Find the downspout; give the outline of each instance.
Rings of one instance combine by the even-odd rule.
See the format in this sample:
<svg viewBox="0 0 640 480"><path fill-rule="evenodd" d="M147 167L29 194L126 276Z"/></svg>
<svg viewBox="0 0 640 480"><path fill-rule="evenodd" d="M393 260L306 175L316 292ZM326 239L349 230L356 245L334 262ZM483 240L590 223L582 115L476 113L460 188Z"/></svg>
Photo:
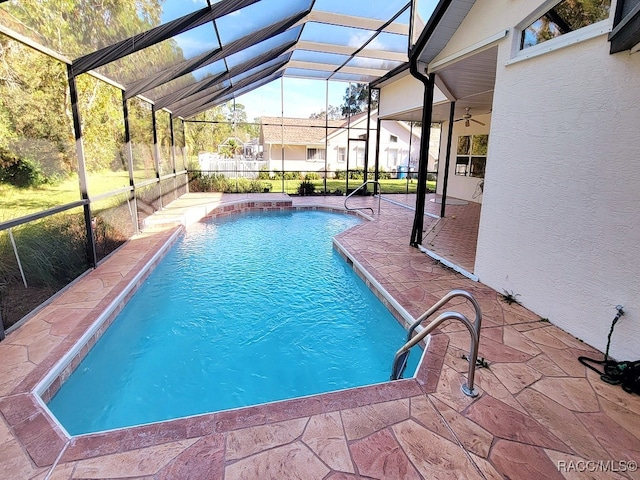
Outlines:
<svg viewBox="0 0 640 480"><path fill-rule="evenodd" d="M440 0L434 11L415 44L409 50L409 69L412 76L425 85L422 121L422 133L420 143L420 154L419 159L416 207L410 245L418 247L422 242L428 161L428 150L429 146L433 107L434 74L426 75L419 71L418 63L421 52L425 47L453 0ZM412 32L414 15L412 15L410 28Z"/></svg>

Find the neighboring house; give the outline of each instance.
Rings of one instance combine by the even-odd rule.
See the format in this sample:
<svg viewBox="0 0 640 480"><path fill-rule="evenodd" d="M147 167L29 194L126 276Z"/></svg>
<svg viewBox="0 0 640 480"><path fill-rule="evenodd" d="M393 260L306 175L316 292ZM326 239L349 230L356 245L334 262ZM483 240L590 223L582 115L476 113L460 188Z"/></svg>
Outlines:
<svg viewBox="0 0 640 480"><path fill-rule="evenodd" d="M330 121L326 125L323 119L305 119L270 117L262 117L261 145L270 171L288 171L317 172L324 176L325 168L330 178L336 170L349 170L364 168L367 137L367 113L361 113L348 120ZM417 168L417 163L420 140L420 128L401 121L381 121L380 141L379 148L376 149L377 134L376 129L377 111L371 113L371 134L369 140L369 167L374 168L377 150L380 170L395 174L406 172L411 167ZM437 140L432 151L431 164L435 166L437 159Z"/></svg>
<svg viewBox="0 0 640 480"><path fill-rule="evenodd" d="M623 305L626 313L612 335L611 354L621 360L640 358L640 218L638 208L640 169L630 164L637 160L640 150L640 53L640 33L636 26L640 20L639 0L613 1L609 12L587 16L573 10L583 2L488 0L443 0L412 51L419 57L417 71L436 76L432 121L442 123L442 144L438 174L441 179L448 159L448 195L482 202L474 273L482 282L500 292L515 292L525 306L598 349L604 350L616 305ZM405 72L381 82L380 109L382 118L415 118L415 107L422 104L424 85ZM450 154L446 159L451 105L455 105ZM483 196L473 198L481 179L484 183Z"/></svg>

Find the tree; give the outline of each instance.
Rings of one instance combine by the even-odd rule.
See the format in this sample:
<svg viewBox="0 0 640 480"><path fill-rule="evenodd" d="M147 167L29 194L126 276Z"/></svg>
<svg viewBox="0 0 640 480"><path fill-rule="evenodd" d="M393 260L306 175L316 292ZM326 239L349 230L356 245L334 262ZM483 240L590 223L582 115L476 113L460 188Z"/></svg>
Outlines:
<svg viewBox="0 0 640 480"><path fill-rule="evenodd" d="M611 0L564 0L552 8L527 28L525 35L525 46L530 46L538 44L564 34L608 18L611 4Z"/></svg>
<svg viewBox="0 0 640 480"><path fill-rule="evenodd" d="M343 117L360 113L366 111L368 104L369 88L368 84L359 83L355 84L350 84L345 91L344 97L343 98L344 102L341 106L341 113ZM374 90L372 94L371 108L375 110L378 106L378 90Z"/></svg>
<svg viewBox="0 0 640 480"><path fill-rule="evenodd" d="M231 130L225 116L220 107L214 107L193 117L192 121L187 121L185 128L186 141L191 150L188 154L193 155L204 152L216 152L218 147L224 140L230 136Z"/></svg>
<svg viewBox="0 0 640 480"><path fill-rule="evenodd" d="M311 119L324 119L328 117L329 120L338 120L343 118L341 114L340 108L329 104L328 110L328 114L324 109L317 113L313 113L308 117Z"/></svg>

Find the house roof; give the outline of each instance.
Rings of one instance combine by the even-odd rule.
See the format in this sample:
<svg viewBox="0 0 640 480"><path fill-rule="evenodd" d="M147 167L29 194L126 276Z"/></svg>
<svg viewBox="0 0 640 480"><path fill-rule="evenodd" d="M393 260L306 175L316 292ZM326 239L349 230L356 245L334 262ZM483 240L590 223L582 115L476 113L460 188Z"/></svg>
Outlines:
<svg viewBox="0 0 640 480"><path fill-rule="evenodd" d="M270 144L305 145L319 144L323 143L327 134L327 126L324 119L308 119L273 117L261 117L263 144ZM344 120L328 120L329 133L333 132L344 125Z"/></svg>
<svg viewBox="0 0 640 480"><path fill-rule="evenodd" d="M367 125L362 125L367 120L367 112L361 112L348 118L337 120L329 120L325 126L325 119L306 119L282 117L262 117L261 120L263 140L264 144L282 144L284 135L284 143L288 145L301 145L324 144L325 138L329 139L340 133L348 128L358 129L363 132ZM371 117L375 120L377 114L377 110L372 110Z"/></svg>

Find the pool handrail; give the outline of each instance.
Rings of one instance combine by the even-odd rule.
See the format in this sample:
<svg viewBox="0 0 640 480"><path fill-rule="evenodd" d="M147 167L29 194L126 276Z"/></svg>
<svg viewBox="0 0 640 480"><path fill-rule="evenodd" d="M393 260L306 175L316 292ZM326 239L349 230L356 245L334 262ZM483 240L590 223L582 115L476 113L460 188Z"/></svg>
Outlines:
<svg viewBox="0 0 640 480"><path fill-rule="evenodd" d="M462 290L456 289L449 292L424 313L410 326L407 337L407 342L395 353L390 380L396 380L401 378L406 366L406 362L410 349L421 341L444 321L449 320L460 320L467 328L471 336L470 353L468 358L469 366L467 384L462 386L463 393L468 396L475 397L479 394L474 386L475 371L478 353L482 316L479 304L469 292ZM475 311L475 319L472 323L466 316L458 312L447 311L441 314L420 331L416 336L412 338L413 333L423 321L427 319L455 297L463 297L470 301Z"/></svg>
<svg viewBox="0 0 640 480"><path fill-rule="evenodd" d="M349 194L345 199L344 204L344 208L347 210L362 210L366 209L371 210L372 215L375 214L373 208L369 207L348 207L347 203L350 197L370 183L375 183L378 188L378 215L380 214L381 194L381 186L379 181L375 180L367 180L360 185Z"/></svg>

